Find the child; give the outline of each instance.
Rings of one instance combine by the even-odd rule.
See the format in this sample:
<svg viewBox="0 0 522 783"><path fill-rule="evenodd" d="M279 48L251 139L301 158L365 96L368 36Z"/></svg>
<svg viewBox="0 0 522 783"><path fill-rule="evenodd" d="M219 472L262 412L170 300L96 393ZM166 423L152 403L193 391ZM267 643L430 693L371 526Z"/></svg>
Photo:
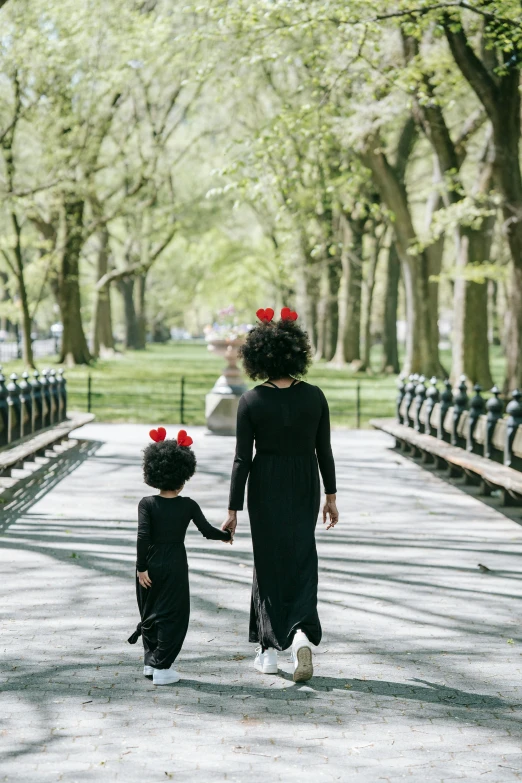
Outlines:
<svg viewBox="0 0 522 783"><path fill-rule="evenodd" d="M193 441L184 430L179 431L177 439L166 440L166 430L161 427L150 432L153 442L144 450L143 471L145 484L160 490L159 494L142 498L138 506L137 567L136 591L141 620L128 642L134 645L142 634L144 649L144 676L152 676L155 685L166 685L179 681L180 676L172 667L182 647L188 628L190 609L188 570L184 540L188 525L192 520L205 538L232 542L230 531L223 531L212 526L206 519L197 503L188 497L183 497L179 494L196 469L196 458L190 447Z"/></svg>

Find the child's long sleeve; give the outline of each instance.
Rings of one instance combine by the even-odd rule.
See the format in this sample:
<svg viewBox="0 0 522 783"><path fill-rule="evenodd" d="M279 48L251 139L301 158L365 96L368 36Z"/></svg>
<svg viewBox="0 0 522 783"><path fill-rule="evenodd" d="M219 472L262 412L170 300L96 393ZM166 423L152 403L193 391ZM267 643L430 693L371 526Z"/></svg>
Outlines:
<svg viewBox="0 0 522 783"><path fill-rule="evenodd" d="M138 522L137 545L137 562L136 564L137 570L141 572L147 570L147 558L151 537L151 529L150 514L144 499L139 502L138 511Z"/></svg>
<svg viewBox="0 0 522 783"><path fill-rule="evenodd" d="M224 531L211 525L206 518L198 504L193 500L193 505L192 520L204 537L208 539L215 540L229 541L231 537L231 534L229 530Z"/></svg>

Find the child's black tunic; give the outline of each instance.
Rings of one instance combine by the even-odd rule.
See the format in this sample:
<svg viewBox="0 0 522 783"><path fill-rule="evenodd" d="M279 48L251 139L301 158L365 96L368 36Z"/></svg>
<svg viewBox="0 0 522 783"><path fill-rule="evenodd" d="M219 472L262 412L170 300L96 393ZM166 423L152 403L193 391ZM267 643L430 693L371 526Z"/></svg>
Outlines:
<svg viewBox="0 0 522 783"><path fill-rule="evenodd" d="M253 541L254 567L249 640L282 650L289 647L296 629L301 628L315 645L321 640L321 627L317 610L318 567L315 540L315 530L320 502L319 466L326 494L336 493L335 469L330 442L330 428L328 404L322 390L303 381L287 388L276 388L260 385L242 395L239 404L237 422L237 445L232 474L229 509L243 509L245 485L248 477L248 507ZM254 440L257 453L252 460Z"/></svg>
<svg viewBox="0 0 522 783"><path fill-rule="evenodd" d="M189 522L193 521L201 533L208 539L230 541L230 532L217 529L208 522L198 504L190 498L179 496L170 499L156 495L144 498L139 502L138 513L137 557L136 567L139 572L147 570L152 583L150 588L143 588L136 577L137 598L141 619L136 631L128 640L133 645L142 633L145 654L145 665L160 669L169 669L181 650L187 632L190 612L190 601L187 558L184 541Z"/></svg>

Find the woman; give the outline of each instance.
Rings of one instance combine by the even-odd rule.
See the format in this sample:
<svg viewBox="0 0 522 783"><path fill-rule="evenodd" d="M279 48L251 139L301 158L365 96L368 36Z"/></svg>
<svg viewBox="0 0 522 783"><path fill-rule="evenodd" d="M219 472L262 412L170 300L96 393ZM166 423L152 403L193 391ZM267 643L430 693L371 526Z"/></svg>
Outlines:
<svg viewBox="0 0 522 783"><path fill-rule="evenodd" d="M291 646L294 665L294 681L306 681L313 675L312 646L320 643L322 631L317 611L318 562L315 541L315 529L320 503L319 465L326 495L322 519L330 530L337 522L335 469L330 442L329 410L323 391L301 380L311 363L311 349L307 334L296 324L297 314L283 307L280 321L273 323L273 309L257 311L260 323L250 331L240 353L246 371L250 378L265 382L244 393L240 400L237 418L237 444L232 473L228 517L222 527L234 533L237 525L237 511L243 508L245 487L248 477L248 506L253 542L254 564L249 641L260 643L254 666L264 673L277 673L277 650L284 650ZM257 452L252 460L254 441Z"/></svg>

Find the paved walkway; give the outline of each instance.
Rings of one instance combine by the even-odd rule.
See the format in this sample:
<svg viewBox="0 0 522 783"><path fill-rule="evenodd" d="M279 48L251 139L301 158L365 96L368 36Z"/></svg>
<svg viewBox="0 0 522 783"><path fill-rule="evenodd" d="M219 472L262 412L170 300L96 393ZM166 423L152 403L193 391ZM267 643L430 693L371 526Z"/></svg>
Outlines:
<svg viewBox="0 0 522 783"><path fill-rule="evenodd" d="M133 576L137 500L147 492L140 478L140 448L147 443L146 428L132 425L90 425L81 432L87 440L66 454L45 479L36 475L3 511L0 556L2 590L0 780L26 783L108 781L232 781L252 783L274 781L505 781L522 780L522 643L520 624L522 526L393 452L386 436L370 432L336 432L333 440L338 463L341 521L336 531L318 533L320 560L320 613L325 633L316 658L316 675L307 687L293 684L286 654L280 656L280 675L263 677L252 670L252 648L246 640L252 556L246 513L242 514L234 547L203 540L195 529L188 536L193 616L179 666L184 681L173 687L156 688L141 675L140 647L124 642L137 622ZM225 512L233 439L208 436L193 430L200 469L189 490L217 524Z"/></svg>

